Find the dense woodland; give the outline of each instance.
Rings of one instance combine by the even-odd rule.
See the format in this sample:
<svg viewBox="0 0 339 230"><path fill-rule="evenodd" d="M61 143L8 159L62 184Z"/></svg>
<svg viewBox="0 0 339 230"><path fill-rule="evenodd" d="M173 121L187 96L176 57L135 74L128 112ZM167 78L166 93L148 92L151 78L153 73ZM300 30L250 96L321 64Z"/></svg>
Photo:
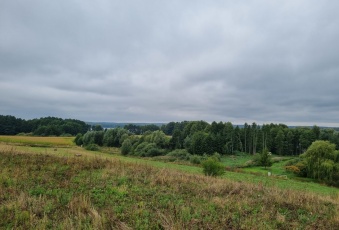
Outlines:
<svg viewBox="0 0 339 230"><path fill-rule="evenodd" d="M127 125L123 128L110 129L106 130L100 129L89 131L83 137L78 136L84 145L92 144L96 144L100 146L108 146L121 147L125 141L131 145L128 152L132 153L141 148L139 145L145 146L148 145L162 153L177 149L185 149L191 154L201 155L206 154L212 154L216 152L220 154L233 154L237 152L244 152L252 154L259 152L266 148L272 153L280 155L298 155L306 151L309 146L316 140L325 140L335 144L337 149L339 145L339 134L336 130L328 128L321 128L317 126L309 127L296 127L290 128L283 124L265 124L261 126L254 123L250 125L246 123L242 127L236 126L229 122L213 122L210 124L204 121L185 121L183 122L171 122L160 127L155 125L142 126L132 125Z"/></svg>
<svg viewBox="0 0 339 230"><path fill-rule="evenodd" d="M184 148L194 154L212 153L217 152L223 154L232 154L236 152L244 152L254 154L261 151L266 148L273 153L281 155L298 155L302 153L316 140L327 140L339 146L339 132L331 128L321 128L317 126L309 127L295 127L291 128L283 124L265 124L261 126L255 123L249 124L246 123L242 126L236 126L229 122L213 122L210 124L204 121L197 121L189 122L185 121L183 122L171 122L161 127L161 130L167 135L173 136L168 144L170 149Z"/></svg>
<svg viewBox="0 0 339 230"><path fill-rule="evenodd" d="M0 115L0 135L9 135L26 134L30 134L38 136L54 136L69 135L74 136L79 133L85 133L90 130L90 126L84 122L79 120L71 119L64 119L53 117L48 117L30 120L26 120L12 116L6 115Z"/></svg>

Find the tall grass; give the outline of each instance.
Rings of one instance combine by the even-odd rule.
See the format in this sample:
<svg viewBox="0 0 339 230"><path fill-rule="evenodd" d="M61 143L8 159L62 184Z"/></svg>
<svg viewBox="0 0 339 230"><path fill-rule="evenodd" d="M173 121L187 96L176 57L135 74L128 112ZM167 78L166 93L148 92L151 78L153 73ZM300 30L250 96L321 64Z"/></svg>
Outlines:
<svg viewBox="0 0 339 230"><path fill-rule="evenodd" d="M166 168L196 174L203 174L203 168L192 165L184 165L173 162L161 162L142 158L128 157L120 155L120 150L117 148L103 148L98 152L88 151L82 148L76 146L72 146L67 148L59 148L55 146L35 147L0 143L0 148L10 150L14 148L18 151L28 152L32 154L47 154L62 157L77 156L81 155L81 157L90 157L104 159L114 159L129 163L136 163L143 164L159 168ZM238 172L227 171L223 177L233 181L256 184L261 183L265 184L267 186L277 187L290 190L291 189L303 192L314 192L323 195L339 194L339 189L331 187L310 181L298 181L294 179L288 179L272 177L267 177L267 170L261 169L260 167L260 172L255 171L259 167L255 167L253 172L246 172L248 168L237 170ZM275 165L271 166L275 168ZM287 178L290 178L289 174Z"/></svg>
<svg viewBox="0 0 339 230"><path fill-rule="evenodd" d="M339 224L338 214L339 196L320 196L315 194L288 190L282 190L275 187L267 187L262 182L256 185L219 178L212 178L165 168L159 168L139 163L127 162L114 158L105 159L93 157L59 157L49 154L28 154L11 149L2 149L0 153L0 166L1 170L0 185L0 229L297 229L335 229Z"/></svg>

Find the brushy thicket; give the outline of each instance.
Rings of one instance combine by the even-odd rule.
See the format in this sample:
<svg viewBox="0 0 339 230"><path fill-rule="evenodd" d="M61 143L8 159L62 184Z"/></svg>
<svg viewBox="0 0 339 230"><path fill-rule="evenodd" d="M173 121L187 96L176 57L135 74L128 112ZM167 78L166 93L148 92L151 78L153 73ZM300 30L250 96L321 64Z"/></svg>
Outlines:
<svg viewBox="0 0 339 230"><path fill-rule="evenodd" d="M184 173L168 169L154 168L148 165L133 163L125 163L118 160L104 160L96 158L74 157L58 157L50 155L20 153L12 149L10 150L0 150L0 229L298 229L336 229L339 225L339 197L331 197L286 190L282 190L272 187L266 187L262 184L255 185L193 174Z"/></svg>
<svg viewBox="0 0 339 230"><path fill-rule="evenodd" d="M202 162L203 171L205 175L210 176L220 176L224 174L225 172L225 167L215 158L211 157L206 160Z"/></svg>

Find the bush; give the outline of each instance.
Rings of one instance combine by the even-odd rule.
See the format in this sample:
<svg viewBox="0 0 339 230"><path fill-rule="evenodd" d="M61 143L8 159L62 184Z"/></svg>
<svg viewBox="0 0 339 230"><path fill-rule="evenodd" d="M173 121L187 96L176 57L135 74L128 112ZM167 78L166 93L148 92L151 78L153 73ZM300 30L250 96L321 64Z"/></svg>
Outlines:
<svg viewBox="0 0 339 230"><path fill-rule="evenodd" d="M159 149L155 143L151 143L143 142L137 146L134 151L134 154L141 157L151 157L155 156L164 155L165 151Z"/></svg>
<svg viewBox="0 0 339 230"><path fill-rule="evenodd" d="M75 138L74 141L74 142L77 146L81 146L83 143L83 135L80 133L78 133Z"/></svg>
<svg viewBox="0 0 339 230"><path fill-rule="evenodd" d="M218 152L214 152L212 156L210 157L212 157L218 161L220 162L221 160L221 156Z"/></svg>
<svg viewBox="0 0 339 230"><path fill-rule="evenodd" d="M300 169L297 167L293 165L289 166L285 166L285 170L289 172L291 172L295 174L299 174L300 173Z"/></svg>
<svg viewBox="0 0 339 230"><path fill-rule="evenodd" d="M91 151L98 151L99 150L99 146L95 144L90 144L86 146L85 145L85 149Z"/></svg>
<svg viewBox="0 0 339 230"><path fill-rule="evenodd" d="M285 170L291 172L292 172L298 176L302 177L306 177L307 175L307 169L306 162L304 161L300 158L294 158L296 159L289 160L285 165Z"/></svg>
<svg viewBox="0 0 339 230"><path fill-rule="evenodd" d="M168 156L181 160L190 160L191 154L190 155L186 149L177 149L175 150L174 150L167 154L167 156Z"/></svg>
<svg viewBox="0 0 339 230"><path fill-rule="evenodd" d="M153 147L149 149L148 149L146 153L145 154L146 157L152 157L164 155L164 150L154 147Z"/></svg>
<svg viewBox="0 0 339 230"><path fill-rule="evenodd" d="M220 176L224 174L225 172L224 166L214 158L212 157L211 157L206 160L202 162L203 170L204 174L208 176Z"/></svg>
<svg viewBox="0 0 339 230"><path fill-rule="evenodd" d="M125 139L123 143L122 142L121 150L121 154L126 155L130 153L132 149L132 144L130 139Z"/></svg>
<svg viewBox="0 0 339 230"><path fill-rule="evenodd" d="M272 166L273 162L272 161L271 153L265 148L262 152L262 153L256 155L254 159L255 164L259 166L264 166L266 168Z"/></svg>
<svg viewBox="0 0 339 230"><path fill-rule="evenodd" d="M201 156L196 155L192 155L190 158L190 162L193 164L201 164L201 160L202 162L201 157Z"/></svg>

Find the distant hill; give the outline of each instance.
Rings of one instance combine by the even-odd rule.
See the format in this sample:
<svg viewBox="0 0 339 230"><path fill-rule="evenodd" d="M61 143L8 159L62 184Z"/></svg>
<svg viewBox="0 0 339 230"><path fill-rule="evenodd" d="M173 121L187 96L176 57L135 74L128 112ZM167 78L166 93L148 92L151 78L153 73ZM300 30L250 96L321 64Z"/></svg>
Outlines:
<svg viewBox="0 0 339 230"><path fill-rule="evenodd" d="M119 127L123 128L126 125L131 124L139 126L152 125L156 125L160 127L163 125L168 124L166 123L135 123L131 122L127 123L108 122L86 122L87 124L92 126L95 125L100 125L104 128L115 128Z"/></svg>
<svg viewBox="0 0 339 230"><path fill-rule="evenodd" d="M153 122L145 123L139 123L127 122L123 123L117 122L87 122L85 123L92 126L95 125L100 125L104 128L114 128L119 127L123 128L126 125L132 124L134 125L141 126L152 125L156 125L160 127L163 125L169 124L167 123L151 123ZM324 129L333 129L337 131L339 131L339 128L337 127L331 127L319 126L319 128ZM288 126L286 127L293 128L303 127L307 128L311 128L314 126ZM232 126L236 127L237 126L240 128L244 128L244 125L242 124L235 124ZM263 125L261 124L257 124L261 126Z"/></svg>

